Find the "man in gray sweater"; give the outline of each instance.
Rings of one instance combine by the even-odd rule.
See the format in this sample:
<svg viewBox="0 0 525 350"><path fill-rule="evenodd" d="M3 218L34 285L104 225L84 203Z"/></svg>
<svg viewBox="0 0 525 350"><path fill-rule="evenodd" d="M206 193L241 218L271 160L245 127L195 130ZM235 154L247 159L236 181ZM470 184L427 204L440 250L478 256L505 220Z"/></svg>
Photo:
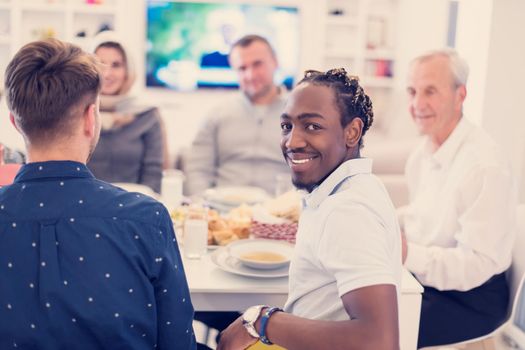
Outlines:
<svg viewBox="0 0 525 350"><path fill-rule="evenodd" d="M188 195L198 194L210 187L234 185L253 186L260 187L273 195L277 174L289 174L289 170L282 157L279 145L281 135L279 118L285 103L285 90L274 83L274 74L278 65L274 50L266 39L257 35L246 35L233 44L229 57L230 65L238 74L241 93L226 101L222 105L215 108L197 135L193 143L185 165L186 179L186 191Z"/></svg>

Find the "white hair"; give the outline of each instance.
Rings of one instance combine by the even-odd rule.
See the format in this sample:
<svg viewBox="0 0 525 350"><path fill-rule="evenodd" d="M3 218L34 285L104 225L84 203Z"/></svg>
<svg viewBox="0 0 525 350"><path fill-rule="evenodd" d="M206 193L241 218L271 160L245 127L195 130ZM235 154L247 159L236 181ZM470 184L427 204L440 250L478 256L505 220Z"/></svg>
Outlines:
<svg viewBox="0 0 525 350"><path fill-rule="evenodd" d="M460 57L456 50L449 48L444 48L442 49L429 51L415 58L411 62L411 64L419 63L440 56L448 58L449 63L449 67L451 72L456 86L466 85L468 77L469 71L468 65L464 59Z"/></svg>

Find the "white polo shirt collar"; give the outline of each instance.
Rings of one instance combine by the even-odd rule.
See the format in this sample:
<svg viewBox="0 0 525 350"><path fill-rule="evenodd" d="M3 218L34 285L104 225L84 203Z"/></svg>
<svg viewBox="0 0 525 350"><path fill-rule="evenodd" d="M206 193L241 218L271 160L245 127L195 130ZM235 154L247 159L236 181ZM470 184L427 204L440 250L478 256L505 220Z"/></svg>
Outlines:
<svg viewBox="0 0 525 350"><path fill-rule="evenodd" d="M372 159L368 158L357 158L348 160L341 164L317 187L310 193L305 195L303 198L303 207L316 208L329 196L337 191L340 185L348 178L358 174L370 174L372 170Z"/></svg>

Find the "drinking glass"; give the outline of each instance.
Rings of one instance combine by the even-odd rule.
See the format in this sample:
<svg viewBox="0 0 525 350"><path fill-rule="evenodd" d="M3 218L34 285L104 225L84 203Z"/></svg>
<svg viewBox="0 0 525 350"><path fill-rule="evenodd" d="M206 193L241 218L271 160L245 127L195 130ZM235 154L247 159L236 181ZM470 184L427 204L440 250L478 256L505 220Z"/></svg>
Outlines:
<svg viewBox="0 0 525 350"><path fill-rule="evenodd" d="M177 207L181 204L183 197L183 186L184 176L181 170L174 169L168 169L163 171L163 174L161 186L161 198L164 205L170 210L171 210Z"/></svg>
<svg viewBox="0 0 525 350"><path fill-rule="evenodd" d="M200 205L194 205L194 204L189 207L185 218L184 227L184 236L183 240L184 246L184 252L187 258L192 259L198 259L205 255L207 250L208 236L208 231L207 208Z"/></svg>

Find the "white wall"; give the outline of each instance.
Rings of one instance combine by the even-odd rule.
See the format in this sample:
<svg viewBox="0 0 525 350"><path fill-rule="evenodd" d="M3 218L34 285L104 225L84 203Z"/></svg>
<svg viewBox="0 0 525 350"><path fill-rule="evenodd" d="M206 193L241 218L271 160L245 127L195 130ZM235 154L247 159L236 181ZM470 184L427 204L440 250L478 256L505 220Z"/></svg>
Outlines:
<svg viewBox="0 0 525 350"><path fill-rule="evenodd" d="M464 115L470 120L478 125L482 125L483 113L483 107L481 101L483 101L486 93L488 56L489 50L492 26L492 0L464 0L459 2L457 31L456 40L456 48L461 56L468 62L470 70L467 86L467 97L464 104Z"/></svg>
<svg viewBox="0 0 525 350"><path fill-rule="evenodd" d="M458 38L457 47L460 53L466 57L471 68L471 74L466 107L469 115L474 115L482 126L502 145L513 165L521 192L521 200L525 202L525 117L522 106L523 102L523 83L525 79L525 41L519 37L523 32L523 16L525 12L525 1L519 0L461 0L460 5L458 27Z"/></svg>
<svg viewBox="0 0 525 350"><path fill-rule="evenodd" d="M442 0L398 0L399 17L397 23L396 57L395 70L395 86L390 101L391 114L395 121L395 125L391 129L392 137L403 137L416 134L415 128L410 118L407 105L406 82L408 72L409 62L416 56L428 50L444 47L446 43L448 12L448 1Z"/></svg>

